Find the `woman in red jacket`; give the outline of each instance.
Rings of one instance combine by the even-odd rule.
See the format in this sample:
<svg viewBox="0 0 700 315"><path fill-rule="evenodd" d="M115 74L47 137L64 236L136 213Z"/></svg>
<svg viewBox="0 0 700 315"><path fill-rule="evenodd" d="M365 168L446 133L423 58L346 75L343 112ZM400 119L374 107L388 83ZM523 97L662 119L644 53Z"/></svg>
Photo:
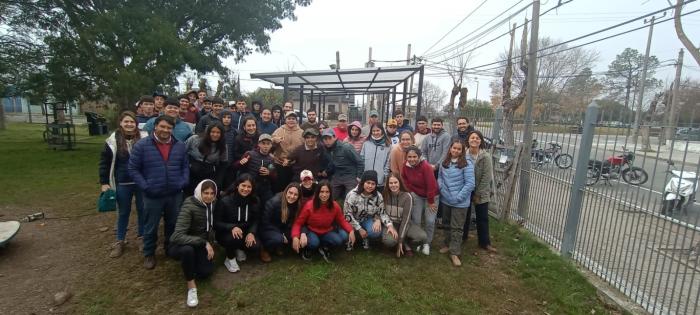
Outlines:
<svg viewBox="0 0 700 315"><path fill-rule="evenodd" d="M309 260L312 251L317 249L324 260L328 262L330 258L330 249L344 244L349 240L349 244L354 244L355 238L352 227L346 220L344 215L338 203L333 200L331 193L331 187L329 182L325 180L319 183L315 194L313 200L308 201L303 207L292 228L292 247L297 253L301 252L302 259Z"/></svg>
<svg viewBox="0 0 700 315"><path fill-rule="evenodd" d="M427 235L425 243L417 248L425 255L430 255L430 244L433 238L435 226L435 222L439 200L439 191L432 167L429 163L421 158L421 150L415 146L410 146L406 151L406 163L402 166L401 177L407 190L411 193L413 200L412 219L413 223L420 227L423 216L425 216L425 231Z"/></svg>

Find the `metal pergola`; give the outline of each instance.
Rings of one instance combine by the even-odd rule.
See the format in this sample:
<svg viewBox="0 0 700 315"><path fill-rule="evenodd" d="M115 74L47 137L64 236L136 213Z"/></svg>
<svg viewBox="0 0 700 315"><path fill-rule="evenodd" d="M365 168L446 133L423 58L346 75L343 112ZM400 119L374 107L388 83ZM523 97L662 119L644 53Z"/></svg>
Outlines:
<svg viewBox="0 0 700 315"><path fill-rule="evenodd" d="M348 69L338 69L311 71L301 71L258 73L250 74L251 79L260 79L284 88L283 92L285 101L289 99L289 91L298 91L300 102L300 111L304 112L304 97L306 93L311 100L312 105L316 97L325 109L325 97L330 96L365 95L381 96L381 101L377 109L384 121L388 120L389 114L396 110L397 103L401 104L402 111L406 113L406 105L413 97L417 98L417 103L415 117L419 117L423 100L422 96L424 71L423 65L409 65L405 66ZM418 75L418 83L417 92L412 92L411 85L415 75ZM397 93L403 98L397 100ZM365 108L365 113L369 109Z"/></svg>

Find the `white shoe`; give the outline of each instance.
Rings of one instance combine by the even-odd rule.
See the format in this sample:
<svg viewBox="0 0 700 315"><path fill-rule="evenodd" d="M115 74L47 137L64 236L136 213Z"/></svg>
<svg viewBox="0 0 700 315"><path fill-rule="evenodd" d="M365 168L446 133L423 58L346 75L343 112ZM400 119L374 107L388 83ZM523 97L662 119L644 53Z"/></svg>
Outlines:
<svg viewBox="0 0 700 315"><path fill-rule="evenodd" d="M237 249L236 252L236 260L242 262L246 261L247 257L246 252L240 249Z"/></svg>
<svg viewBox="0 0 700 315"><path fill-rule="evenodd" d="M230 259L226 258L224 262L224 264L228 271L232 273L236 273L236 272L240 271L240 268L236 260L237 259Z"/></svg>
<svg viewBox="0 0 700 315"><path fill-rule="evenodd" d="M423 244L421 248L420 249L423 254L427 256L430 255L430 245L428 244Z"/></svg>
<svg viewBox="0 0 700 315"><path fill-rule="evenodd" d="M187 299L187 306L190 307L196 307L198 304L197 288L191 288L189 290L188 288Z"/></svg>

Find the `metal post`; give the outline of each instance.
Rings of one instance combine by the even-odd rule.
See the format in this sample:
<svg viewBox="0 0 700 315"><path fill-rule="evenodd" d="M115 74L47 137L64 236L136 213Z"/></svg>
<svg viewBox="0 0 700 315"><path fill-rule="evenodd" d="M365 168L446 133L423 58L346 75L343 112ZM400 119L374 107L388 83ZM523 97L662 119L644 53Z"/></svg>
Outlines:
<svg viewBox="0 0 700 315"><path fill-rule="evenodd" d="M310 92L310 102L309 109L314 108L314 92L313 88ZM303 118L303 113L301 113L300 114ZM319 117L318 119L320 119ZM317 112L318 114L318 111Z"/></svg>
<svg viewBox="0 0 700 315"><path fill-rule="evenodd" d="M588 107L586 112L578 155L573 184L570 191L570 195L568 207L561 246L561 255L567 258L571 258L574 251L581 209L583 200L584 190L586 186L586 179L589 159L591 152L594 133L599 107L594 100Z"/></svg>
<svg viewBox="0 0 700 315"><path fill-rule="evenodd" d="M422 96L423 88L424 67L425 66L421 65L419 73L417 97L417 105L415 117L416 119L420 116L421 108L423 100L423 94Z"/></svg>
<svg viewBox="0 0 700 315"><path fill-rule="evenodd" d="M325 122L326 110L326 95L322 95L321 98L321 104L320 106L322 109L323 114L318 114L321 115L319 119L320 120L324 120ZM320 113L320 111L318 112Z"/></svg>
<svg viewBox="0 0 700 315"><path fill-rule="evenodd" d="M636 112L635 116L634 127L634 143L637 143L637 141L639 134L641 119L642 106L644 95L647 72L650 50L651 43L655 19L655 16L652 16L650 20L644 20L645 23L650 23L650 25L647 42L644 60L641 79L639 87L639 93Z"/></svg>
<svg viewBox="0 0 700 315"><path fill-rule="evenodd" d="M534 104L534 99L537 88L537 61L538 39L540 8L540 0L534 0L533 6L530 43L529 47L528 58L527 89L526 104L525 123L523 135L523 153L521 156L521 168L519 192L518 213L521 217L527 220L528 216L529 206L530 178L531 163L531 145L533 137L532 122L532 112Z"/></svg>
<svg viewBox="0 0 700 315"><path fill-rule="evenodd" d="M501 130L501 122L503 118L503 110L502 106L500 106L496 109L495 114L495 120L493 124L492 133L492 145L496 145L499 143Z"/></svg>
<svg viewBox="0 0 700 315"><path fill-rule="evenodd" d="M28 120L30 124L33 123L32 113L31 108L31 103L29 102L27 103L28 115Z"/></svg>
<svg viewBox="0 0 700 315"><path fill-rule="evenodd" d="M302 124L302 122L304 103L303 93L304 89L304 85L300 85L299 94L300 109L300 113L298 118L299 124Z"/></svg>
<svg viewBox="0 0 700 315"><path fill-rule="evenodd" d="M391 114L387 114L387 122L389 117L393 117L393 114L396 110L396 88L394 87L392 91L391 108Z"/></svg>
<svg viewBox="0 0 700 315"><path fill-rule="evenodd" d="M680 82L682 71L683 60L684 50L680 49L678 57L678 61L676 67L676 71L673 86L671 104L670 112L668 116L668 126L666 129L666 140L668 145L670 146L675 135L676 131L676 124L677 120L676 117L678 112L678 106L680 95Z"/></svg>
<svg viewBox="0 0 700 315"><path fill-rule="evenodd" d="M288 97L288 78L286 75L284 78L283 99L283 103L289 100ZM272 104L275 105L277 104ZM279 104L282 105L284 104Z"/></svg>

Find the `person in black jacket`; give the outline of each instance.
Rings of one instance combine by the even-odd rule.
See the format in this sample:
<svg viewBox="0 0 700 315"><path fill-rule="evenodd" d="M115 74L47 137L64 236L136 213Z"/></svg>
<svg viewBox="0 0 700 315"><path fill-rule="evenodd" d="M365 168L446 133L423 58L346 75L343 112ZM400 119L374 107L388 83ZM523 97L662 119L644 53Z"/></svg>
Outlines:
<svg viewBox="0 0 700 315"><path fill-rule="evenodd" d="M282 255L282 250L284 246L289 246L291 238L291 228L300 208L300 188L298 183L290 183L284 190L276 195L266 202L260 223L260 236L263 246L260 253L260 257L263 262L267 262L271 261L271 257L268 251L275 251L278 255Z"/></svg>
<svg viewBox="0 0 700 315"><path fill-rule="evenodd" d="M227 166L227 152L225 140L225 128L221 123L217 122L209 124L203 133L191 136L185 143L187 147L190 169L189 184L184 192L184 196L190 196L194 193L194 189L203 179L210 179L215 181L217 185L221 185L223 180L224 171Z"/></svg>
<svg viewBox="0 0 700 315"><path fill-rule="evenodd" d="M257 120L252 116L248 116L243 119L242 125L242 129L236 137L234 141L234 155L232 161L236 161L241 159L245 153L256 148L259 136L257 129Z"/></svg>
<svg viewBox="0 0 700 315"><path fill-rule="evenodd" d="M245 249L257 250L259 242L257 235L257 231L259 211L259 201L254 192L254 178L248 174L242 174L230 188L223 194L225 196L217 203L214 215L214 225L216 232L216 240L226 251L226 257L224 264L228 271L234 273L240 270L238 263L246 260Z"/></svg>
<svg viewBox="0 0 700 315"><path fill-rule="evenodd" d="M183 203L179 213L175 228L170 240L170 245L167 250L169 256L180 261L183 272L188 287L187 304L190 308L198 305L197 289L194 278L203 279L211 275L214 269L213 263L214 251L212 246L213 216L213 210L217 193L217 186L213 181L206 179L197 184L193 196L188 197Z"/></svg>
<svg viewBox="0 0 700 315"><path fill-rule="evenodd" d="M261 134L258 140L257 148L246 152L239 161L234 162L233 168L241 173L245 173L249 174L255 179L256 187L256 194L263 203L272 197L272 183L276 177L276 173L273 162L273 157L270 152L272 147L272 137L268 134Z"/></svg>

